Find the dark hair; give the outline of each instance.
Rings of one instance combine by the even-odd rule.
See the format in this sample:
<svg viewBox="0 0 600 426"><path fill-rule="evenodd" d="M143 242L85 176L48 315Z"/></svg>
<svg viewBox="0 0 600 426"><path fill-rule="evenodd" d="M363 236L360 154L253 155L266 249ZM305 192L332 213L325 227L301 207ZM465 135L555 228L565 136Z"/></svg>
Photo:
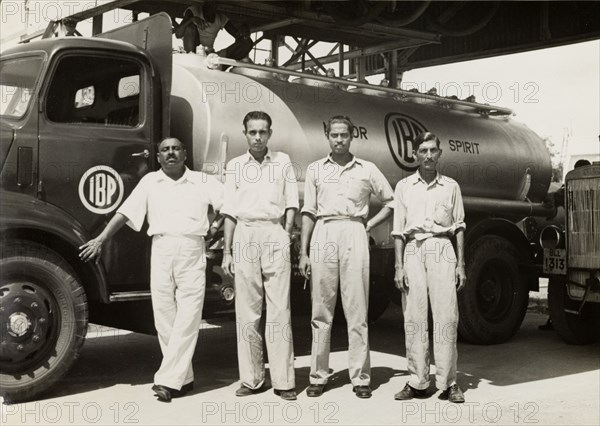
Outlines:
<svg viewBox="0 0 600 426"><path fill-rule="evenodd" d="M272 120L270 116L266 113L262 111L252 111L248 113L247 113L243 120L244 129L248 130L247 129L247 122L251 120L263 120L267 121L269 129L270 129L272 124Z"/></svg>
<svg viewBox="0 0 600 426"><path fill-rule="evenodd" d="M184 150L185 150L185 145L181 140L176 137L171 136L167 136L162 139L157 143L157 147L159 147L162 143L163 142L167 140L175 140L179 141L179 142Z"/></svg>
<svg viewBox="0 0 600 426"><path fill-rule="evenodd" d="M584 159L580 159L575 162L574 167L575 169L580 167L587 166L591 164L588 160Z"/></svg>
<svg viewBox="0 0 600 426"><path fill-rule="evenodd" d="M207 21L212 23L215 22L217 11L216 5L210 2L204 2L202 5L202 10L203 18Z"/></svg>
<svg viewBox="0 0 600 426"><path fill-rule="evenodd" d="M336 116L331 117L328 121L326 125L325 134L329 135L331 128L332 124L338 123L345 124L346 124L351 135L353 134L355 127L352 122L350 118L347 116L340 115L336 115Z"/></svg>
<svg viewBox="0 0 600 426"><path fill-rule="evenodd" d="M412 149L416 152L421 144L425 142L431 141L435 141L438 148L440 147L440 141L438 137L434 134L430 132L425 132L418 134L416 138L412 140Z"/></svg>

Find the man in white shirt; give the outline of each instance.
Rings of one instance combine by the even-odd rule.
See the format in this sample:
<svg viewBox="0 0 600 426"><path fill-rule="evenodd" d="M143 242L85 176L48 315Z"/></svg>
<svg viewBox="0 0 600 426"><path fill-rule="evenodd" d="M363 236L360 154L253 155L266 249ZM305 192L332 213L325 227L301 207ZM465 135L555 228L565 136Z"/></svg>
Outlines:
<svg viewBox="0 0 600 426"><path fill-rule="evenodd" d="M235 42L231 45L221 51L217 52L219 56L240 60L246 57L253 47L253 43L250 37L247 25L243 25L238 28L236 28L227 16L217 11L214 5L208 1L201 5L193 5L187 8L184 13L184 18L180 24L174 23L174 32L177 38L183 38L184 48L185 52L195 52L198 45L202 45L207 49L207 53L214 53L214 43L218 34L221 29L225 29L229 34L235 38Z"/></svg>
<svg viewBox="0 0 600 426"><path fill-rule="evenodd" d="M149 173L144 176L98 237L81 246L80 258L86 262L101 254L102 245L125 224L139 232L146 216L149 224L148 235L152 237L151 274L150 282L154 319L163 358L160 369L155 373L153 390L161 401L170 402L171 398L183 396L193 388L192 358L198 337L205 292L205 273L206 265L204 237L210 229L207 214L209 203L216 211L221 208L223 197L223 187L220 181L204 173L192 171L185 166L186 152L182 143L177 138L166 138L159 144L157 157L162 170Z"/></svg>
<svg viewBox="0 0 600 426"><path fill-rule="evenodd" d="M294 168L287 154L269 149L267 145L272 133L270 116L262 111L252 111L243 118L244 132L249 147L248 152L231 160L227 165L225 188L225 200L221 214L225 217L223 269L226 275L235 279L238 359L241 385L235 396L247 396L257 392L262 388L265 380L265 368L263 358L263 339L260 329L263 303L266 299L266 345L268 354L271 380L275 393L285 400L296 400L293 344L291 324L290 295L290 242L295 214L299 206L297 183Z"/></svg>
<svg viewBox="0 0 600 426"><path fill-rule="evenodd" d="M354 126L347 116L334 116L328 120L325 133L332 151L328 156L309 165L307 171L302 212L301 255L299 265L300 273L307 278L311 277L312 318L311 325L313 338L311 356L310 385L307 389L307 397L321 396L331 375L329 368L330 338L338 291L342 292L341 299L347 323L349 343L349 374L355 395L360 398L370 398L372 393L370 386L371 374L368 329L369 270L370 266L368 232L391 216L393 203L393 191L387 180L374 163L355 157L350 151ZM377 214L365 223L368 216L371 195L377 197L383 206Z"/></svg>
<svg viewBox="0 0 600 426"><path fill-rule="evenodd" d="M457 353L456 349L458 317L457 293L466 283L464 252L464 210L460 188L455 180L440 174L437 170L437 165L442 152L439 139L432 133L426 132L418 135L413 142L413 156L420 166L417 172L398 182L395 190L394 225L392 235L395 239L396 272L395 286L403 292L402 302L404 317L405 341L410 378L403 389L395 395L395 399L404 400L426 396L429 385L429 366L428 299L431 304L434 328L434 355L436 367L436 387L442 391L442 397L454 403L461 403L465 401L462 391L456 382ZM450 240L451 236L456 236L456 253Z"/></svg>

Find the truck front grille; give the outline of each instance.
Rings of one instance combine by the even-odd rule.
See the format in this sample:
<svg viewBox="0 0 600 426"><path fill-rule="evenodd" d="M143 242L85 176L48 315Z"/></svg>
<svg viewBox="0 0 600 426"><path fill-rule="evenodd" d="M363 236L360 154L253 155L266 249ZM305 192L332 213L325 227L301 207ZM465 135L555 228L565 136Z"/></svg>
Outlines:
<svg viewBox="0 0 600 426"><path fill-rule="evenodd" d="M567 181L566 185L567 193L567 222L568 268L596 269L600 268L600 177L576 179Z"/></svg>

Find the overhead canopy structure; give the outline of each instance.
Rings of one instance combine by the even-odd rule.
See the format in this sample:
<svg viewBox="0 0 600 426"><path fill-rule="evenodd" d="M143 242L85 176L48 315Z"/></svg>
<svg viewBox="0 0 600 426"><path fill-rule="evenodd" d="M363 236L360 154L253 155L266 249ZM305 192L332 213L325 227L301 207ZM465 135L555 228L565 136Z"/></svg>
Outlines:
<svg viewBox="0 0 600 426"><path fill-rule="evenodd" d="M217 10L227 14L234 24L246 22L253 33L262 32L262 39L272 40L271 56L276 65L301 70L313 67L325 71L324 65L346 59L353 60L349 69L340 68L339 76L359 78L386 71L393 80L395 74L405 70L557 46L600 38L600 3L595 1L583 2L561 1L508 1L500 2L466 1L378 1L360 0L338 1L238 1L212 0ZM71 16L75 22L94 17L94 33L102 32L102 14L116 8L131 10L134 17L141 13L167 12L172 18L182 18L187 6L206 2L201 0L116 0ZM317 57L313 49L318 42L332 42L338 44L328 55ZM286 46L293 51L292 58L283 64L278 63L278 49ZM285 41L287 36L296 39L296 47L291 47Z"/></svg>

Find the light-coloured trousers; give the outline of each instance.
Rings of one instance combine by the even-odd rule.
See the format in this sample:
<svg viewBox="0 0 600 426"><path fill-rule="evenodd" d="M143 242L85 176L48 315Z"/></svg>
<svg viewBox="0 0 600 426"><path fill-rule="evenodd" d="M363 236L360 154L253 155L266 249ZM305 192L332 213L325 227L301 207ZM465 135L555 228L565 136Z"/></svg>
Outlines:
<svg viewBox="0 0 600 426"><path fill-rule="evenodd" d="M370 384L370 357L368 335L369 261L368 238L362 221L354 220L333 220L327 221L319 219L315 225L310 245L312 317L311 325L312 331L312 345L310 379L310 384L325 384L331 375L329 371L329 361L331 332L338 290L340 289L343 308L347 323L349 343L348 357L349 373L352 384L356 386Z"/></svg>
<svg viewBox="0 0 600 426"><path fill-rule="evenodd" d="M445 390L456 382L457 356L457 337L458 313L456 285L456 256L450 240L445 237L431 237L421 241L414 240L407 242L404 253L404 263L409 287L408 292L403 293L402 302L404 317L405 341L409 376L409 385L416 389L427 389L429 385L430 362L428 316L428 295L433 317L433 342L436 371L436 387L441 390Z"/></svg>
<svg viewBox="0 0 600 426"><path fill-rule="evenodd" d="M263 354L263 338L260 325L261 321L263 304L266 299L266 318L265 337L272 385L274 389L287 390L295 388L293 340L291 324L290 293L290 279L291 269L289 236L277 221L264 221L246 222L238 221L235 229L232 248L235 273L235 305L236 313L238 361L241 385L253 389L258 389L263 385L265 378L265 368Z"/></svg>
<svg viewBox="0 0 600 426"><path fill-rule="evenodd" d="M197 342L205 293L205 277L206 263L204 238L200 236L182 236L154 235L152 242L151 267L151 294L155 324L163 357L159 370L155 373L154 383L180 390L183 385L194 381L192 359Z"/></svg>

